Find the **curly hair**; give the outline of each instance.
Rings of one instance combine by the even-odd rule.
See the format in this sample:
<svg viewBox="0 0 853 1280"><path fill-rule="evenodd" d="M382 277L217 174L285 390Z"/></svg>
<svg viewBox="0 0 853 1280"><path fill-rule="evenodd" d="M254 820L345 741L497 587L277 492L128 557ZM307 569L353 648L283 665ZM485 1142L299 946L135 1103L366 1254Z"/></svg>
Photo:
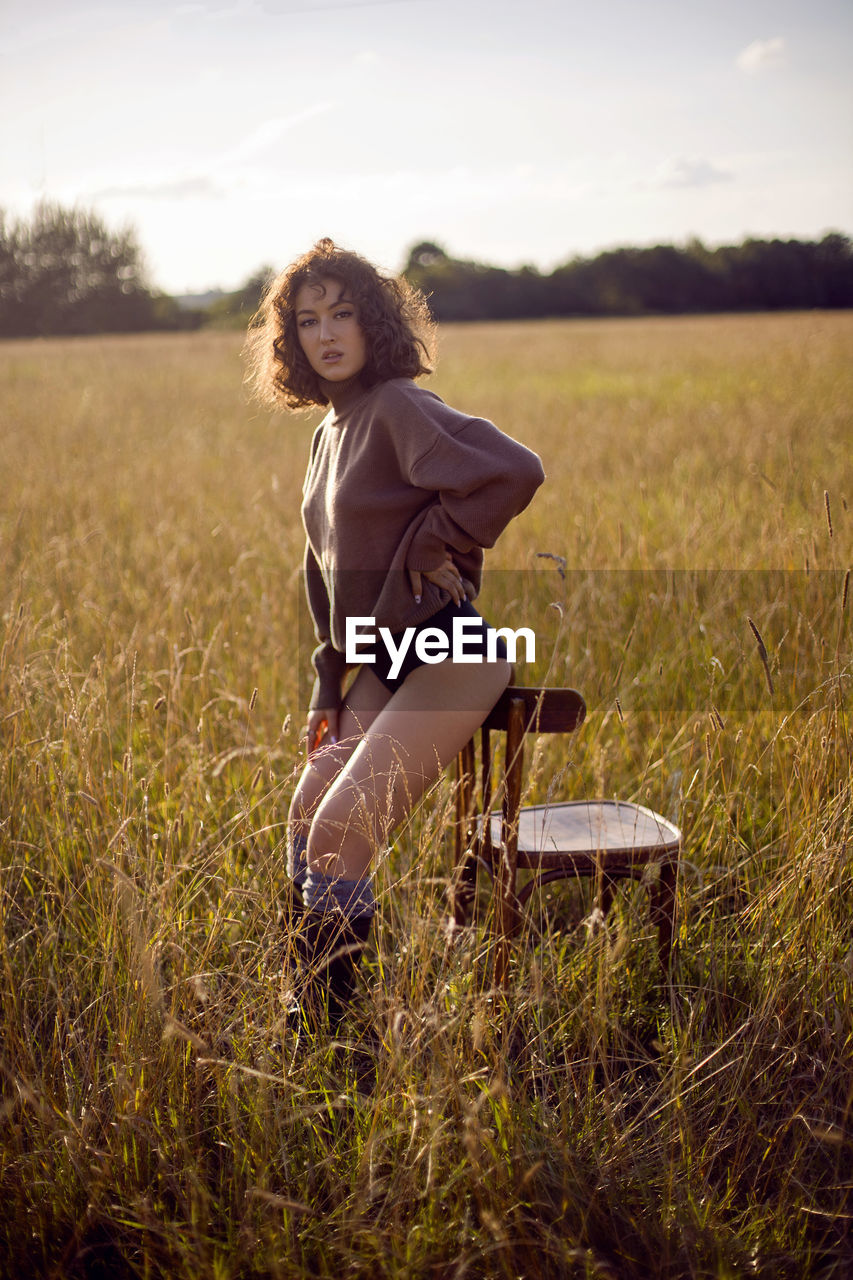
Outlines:
<svg viewBox="0 0 853 1280"><path fill-rule="evenodd" d="M434 327L424 295L400 279L382 276L372 264L356 253L339 248L332 240L324 237L268 284L259 308L249 325L244 351L248 364L247 380L257 398L270 405L298 409L329 403L300 345L295 316L295 297L304 285L319 285L330 278L341 284L358 309L358 322L366 340L368 355L361 377L366 387L397 377L415 377L432 372Z"/></svg>

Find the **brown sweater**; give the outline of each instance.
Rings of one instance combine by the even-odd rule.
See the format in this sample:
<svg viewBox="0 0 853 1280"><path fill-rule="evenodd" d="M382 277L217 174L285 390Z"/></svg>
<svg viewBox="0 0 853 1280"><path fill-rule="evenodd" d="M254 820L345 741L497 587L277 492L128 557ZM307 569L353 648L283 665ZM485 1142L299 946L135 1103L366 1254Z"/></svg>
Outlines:
<svg viewBox="0 0 853 1280"><path fill-rule="evenodd" d="M448 549L464 578L479 592L485 547L491 547L507 524L526 507L545 476L538 456L483 419L471 417L446 405L435 393L402 377L364 389L357 379L338 384L321 382L332 407L314 434L303 494L302 514L307 536L305 563L308 600L320 644L312 656L317 678L311 700L311 708L338 706L345 667L345 625L347 616L370 616L393 632L424 622L448 602L449 595L424 578L421 604L415 602L406 570L429 571L441 567Z"/></svg>

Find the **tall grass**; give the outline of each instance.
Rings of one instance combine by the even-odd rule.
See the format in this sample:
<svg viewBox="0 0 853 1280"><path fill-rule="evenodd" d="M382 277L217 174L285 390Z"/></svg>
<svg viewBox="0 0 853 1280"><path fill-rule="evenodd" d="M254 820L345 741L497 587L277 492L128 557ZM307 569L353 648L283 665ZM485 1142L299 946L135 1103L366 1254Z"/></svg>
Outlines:
<svg viewBox="0 0 853 1280"><path fill-rule="evenodd" d="M447 329L435 388L451 402L495 421L542 453L549 482L491 555L482 605L496 621L536 627L537 661L520 679L575 684L588 696L589 720L573 742L539 742L530 761L530 796L613 794L651 804L684 826L678 946L669 983L659 973L641 891L620 893L604 928L592 929L586 889L553 886L532 907L504 1004L482 986L484 933L445 929L453 783L444 779L407 823L376 870L379 910L361 998L335 1046L319 1040L294 1057L282 1027L277 976L284 942L283 820L299 762L307 647L299 584L299 497L312 421L259 414L243 400L237 338L229 334L14 343L0 348L4 475L0 504L0 807L0 1017L0 1261L7 1276L442 1277L846 1276L853 1264L851 668L853 318L844 314L591 323L560 322Z"/></svg>

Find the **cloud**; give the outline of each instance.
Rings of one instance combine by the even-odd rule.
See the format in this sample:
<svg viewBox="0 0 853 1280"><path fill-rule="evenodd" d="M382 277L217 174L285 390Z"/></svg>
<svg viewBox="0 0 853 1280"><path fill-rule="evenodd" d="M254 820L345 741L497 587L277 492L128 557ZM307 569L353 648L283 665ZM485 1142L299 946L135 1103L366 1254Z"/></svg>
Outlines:
<svg viewBox="0 0 853 1280"><path fill-rule="evenodd" d="M276 144L285 133L317 116L328 112L338 106L335 100L329 100L316 103L288 116L271 118L264 121L232 149L223 154L214 167L218 169L235 163L239 164L264 152Z"/></svg>
<svg viewBox="0 0 853 1280"><path fill-rule="evenodd" d="M112 185L91 192L91 198L98 199L127 198L173 199L206 198L220 196L223 192L205 175L197 175L184 178Z"/></svg>
<svg viewBox="0 0 853 1280"><path fill-rule="evenodd" d="M787 66L787 51L785 39L778 36L765 40L756 40L743 49L737 56L735 60L736 66L741 70L749 74L757 74L769 69Z"/></svg>
<svg viewBox="0 0 853 1280"><path fill-rule="evenodd" d="M690 188L703 187L732 180L732 174L706 158L698 157L671 157L662 163L653 174L650 181L641 185L657 188Z"/></svg>
<svg viewBox="0 0 853 1280"><path fill-rule="evenodd" d="M263 121L250 133L234 146L209 162L205 169L184 175L114 183L91 192L90 199L117 199L130 198L160 200L179 200L220 198L230 193L236 181L245 188L251 185L252 175L251 162L274 146L289 131L315 117L331 110L337 105L334 101L324 101L312 105L287 117L275 117ZM256 177L264 173L262 168Z"/></svg>

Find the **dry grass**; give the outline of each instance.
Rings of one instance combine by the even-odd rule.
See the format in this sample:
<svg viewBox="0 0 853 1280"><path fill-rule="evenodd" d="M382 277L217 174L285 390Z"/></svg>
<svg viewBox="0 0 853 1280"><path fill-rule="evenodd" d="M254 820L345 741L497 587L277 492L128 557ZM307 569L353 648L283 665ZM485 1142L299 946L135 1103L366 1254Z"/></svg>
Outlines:
<svg viewBox="0 0 853 1280"><path fill-rule="evenodd" d="M479 326L446 330L436 389L458 406L489 416L542 453L550 481L492 556L483 605L495 620L536 626L540 658L525 679L577 684L590 702L590 719L572 746L541 744L530 793L615 794L648 802L683 824L688 848L680 884L680 940L670 986L660 982L641 898L623 893L605 931L587 936L588 897L568 886L546 895L518 949L506 1014L475 981L483 940L476 930L451 944L443 928L450 790L444 782L407 825L377 873L380 907L363 999L338 1050L319 1043L293 1063L277 1044L283 820L298 759L307 648L299 602L299 494L312 422L249 411L240 393L239 339L223 334L6 344L0 351L5 476L0 501L0 849L0 1030L0 1266L8 1276L453 1277L839 1276L850 1274L853 1158L850 645L853 475L853 316L794 316ZM375 1032L372 1054L352 1048L366 1026Z"/></svg>

